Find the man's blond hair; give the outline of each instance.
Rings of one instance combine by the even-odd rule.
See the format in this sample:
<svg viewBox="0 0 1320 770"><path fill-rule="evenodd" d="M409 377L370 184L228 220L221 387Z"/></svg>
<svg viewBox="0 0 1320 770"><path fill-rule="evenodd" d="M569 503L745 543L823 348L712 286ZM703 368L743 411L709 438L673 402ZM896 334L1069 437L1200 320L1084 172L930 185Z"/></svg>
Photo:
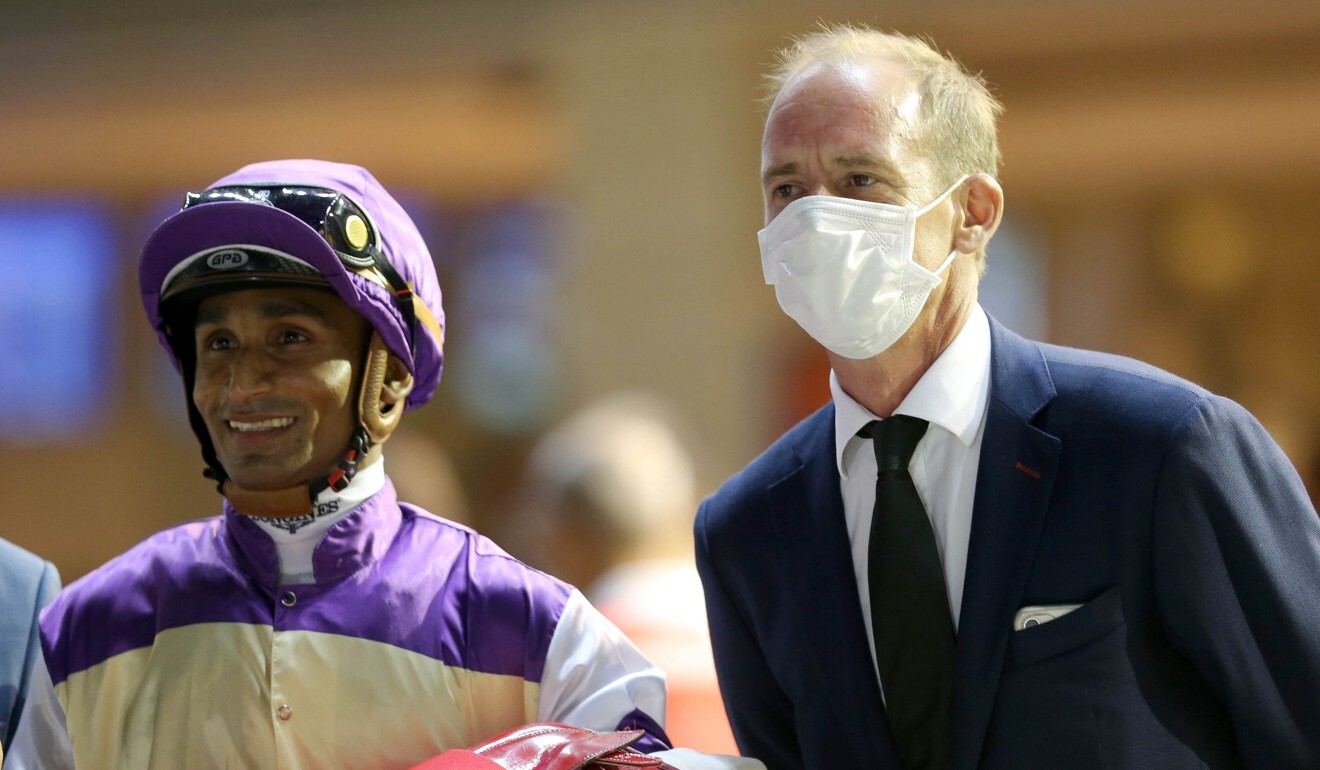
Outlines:
<svg viewBox="0 0 1320 770"><path fill-rule="evenodd" d="M779 51L776 63L766 77L768 87L767 104L771 104L789 80L805 68L816 63L840 64L879 59L893 61L907 68L916 79L921 100L920 144L925 149L937 175L936 186L950 184L961 174L986 173L997 177L1001 159L997 138L996 119L1004 110L979 74L969 73L956 59L940 53L930 42L902 34L881 32L864 26L822 26L821 30L795 39L792 44Z"/></svg>

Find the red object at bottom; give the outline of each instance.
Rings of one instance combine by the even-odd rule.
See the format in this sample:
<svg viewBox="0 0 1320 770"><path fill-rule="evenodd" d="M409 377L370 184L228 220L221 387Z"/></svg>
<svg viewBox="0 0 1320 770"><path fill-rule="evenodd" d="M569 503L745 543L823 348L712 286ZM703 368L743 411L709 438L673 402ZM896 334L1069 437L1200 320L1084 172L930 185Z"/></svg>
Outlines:
<svg viewBox="0 0 1320 770"><path fill-rule="evenodd" d="M409 770L502 770L501 766L493 761L467 750L451 750L415 766Z"/></svg>
<svg viewBox="0 0 1320 770"><path fill-rule="evenodd" d="M557 723L534 723L517 728L467 750L450 750L409 770L574 770L620 770L626 768L654 768L658 770L676 770L661 760L627 748L645 734L642 730L635 730L601 733Z"/></svg>

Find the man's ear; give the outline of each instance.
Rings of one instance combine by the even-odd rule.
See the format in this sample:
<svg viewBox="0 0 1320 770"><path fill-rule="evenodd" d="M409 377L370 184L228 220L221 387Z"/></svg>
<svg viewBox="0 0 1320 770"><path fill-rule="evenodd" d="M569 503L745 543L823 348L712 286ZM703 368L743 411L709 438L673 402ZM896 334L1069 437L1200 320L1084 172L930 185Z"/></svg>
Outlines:
<svg viewBox="0 0 1320 770"><path fill-rule="evenodd" d="M398 425L404 411L404 403L413 388L414 380L405 363L390 351L378 335L373 333L366 359L359 403L359 418L374 444L379 444L387 439Z"/></svg>
<svg viewBox="0 0 1320 770"><path fill-rule="evenodd" d="M397 403L399 410L413 389L414 379L405 362L391 352L388 359L385 378L382 387L381 403L385 411L392 410Z"/></svg>
<svg viewBox="0 0 1320 770"><path fill-rule="evenodd" d="M1003 190L997 180L988 174L981 173L970 176L964 185L963 204L963 220L956 234L954 244L960 253L975 253L983 249L997 229L1003 216L1004 202Z"/></svg>

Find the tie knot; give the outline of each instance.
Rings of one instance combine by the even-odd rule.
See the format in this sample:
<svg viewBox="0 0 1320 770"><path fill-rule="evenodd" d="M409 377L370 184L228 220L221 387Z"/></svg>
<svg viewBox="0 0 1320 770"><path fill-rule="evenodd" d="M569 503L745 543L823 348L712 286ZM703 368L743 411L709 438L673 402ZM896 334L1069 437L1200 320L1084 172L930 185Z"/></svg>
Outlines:
<svg viewBox="0 0 1320 770"><path fill-rule="evenodd" d="M872 439L873 447L879 473L898 471L906 471L917 444L928 428L928 421L907 415L895 415L883 420L875 420L867 424L858 435Z"/></svg>

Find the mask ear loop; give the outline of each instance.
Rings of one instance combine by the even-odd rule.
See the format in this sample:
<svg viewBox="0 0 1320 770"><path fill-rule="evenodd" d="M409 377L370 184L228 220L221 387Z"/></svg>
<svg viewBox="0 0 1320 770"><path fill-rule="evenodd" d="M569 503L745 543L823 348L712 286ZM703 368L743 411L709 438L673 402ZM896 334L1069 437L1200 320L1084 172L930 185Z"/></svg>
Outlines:
<svg viewBox="0 0 1320 770"><path fill-rule="evenodd" d="M939 204L964 182L968 179L970 175L965 174L961 176L940 195L925 206L918 210L915 215L914 220L921 217ZM948 255L938 268L936 268L931 274L938 276L948 268L956 257L958 253L957 249L952 249Z"/></svg>
<svg viewBox="0 0 1320 770"><path fill-rule="evenodd" d="M938 276L942 273L949 267L956 257L958 253L957 249L953 249L939 267L932 271L932 274Z"/></svg>
<svg viewBox="0 0 1320 770"><path fill-rule="evenodd" d="M916 217L920 217L931 210L940 203L964 182L968 179L970 175L965 174L960 177L942 193L930 202L916 212Z"/></svg>

